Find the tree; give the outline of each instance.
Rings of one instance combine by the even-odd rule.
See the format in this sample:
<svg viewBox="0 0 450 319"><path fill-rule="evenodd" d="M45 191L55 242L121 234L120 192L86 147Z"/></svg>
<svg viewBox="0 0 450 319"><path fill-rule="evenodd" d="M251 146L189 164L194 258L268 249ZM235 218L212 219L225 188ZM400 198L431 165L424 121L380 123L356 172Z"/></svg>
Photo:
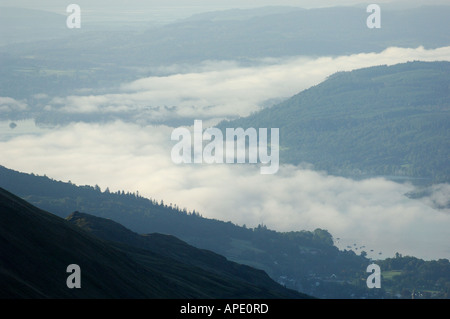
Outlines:
<svg viewBox="0 0 450 319"><path fill-rule="evenodd" d="M323 244L332 246L334 242L333 243L333 238L331 234L326 230L321 229L317 228L319 229L315 229L313 235L314 240L315 240Z"/></svg>

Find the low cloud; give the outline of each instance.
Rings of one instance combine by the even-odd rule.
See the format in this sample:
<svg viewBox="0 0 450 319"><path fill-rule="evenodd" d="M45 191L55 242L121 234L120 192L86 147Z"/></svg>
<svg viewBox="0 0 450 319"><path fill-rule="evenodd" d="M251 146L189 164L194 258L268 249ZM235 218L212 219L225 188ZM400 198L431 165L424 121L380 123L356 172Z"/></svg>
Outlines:
<svg viewBox="0 0 450 319"><path fill-rule="evenodd" d="M414 198L418 198L428 205L435 208L445 210L450 212L450 184L435 184L430 186L429 186L424 189L419 189L414 193L409 196Z"/></svg>
<svg viewBox="0 0 450 319"><path fill-rule="evenodd" d="M330 75L339 71L349 71L360 68L384 64L389 65L415 60L428 61L450 61L450 47L427 50L422 47L414 49L392 47L380 53L367 53L336 57L324 57L318 58L296 57L280 59L265 59L255 62L253 66L244 66L232 61L208 61L195 66L177 65L161 68L159 72L171 74L149 77L123 84L120 90L111 94L95 95L78 95L52 98L49 109L72 114L90 114L99 118L106 114L114 114L116 118L123 114L135 114L130 119L144 123L158 123L183 118L208 120L217 122L219 119L246 116L261 109L266 100L281 98L287 98L324 80Z"/></svg>
<svg viewBox="0 0 450 319"><path fill-rule="evenodd" d="M46 175L59 180L70 181L80 185L100 185L103 189L137 191L142 195L200 212L204 216L254 227L263 222L270 228L282 231L328 229L339 242L341 249L356 242L358 246L364 245L370 257L380 257L377 252L383 251L382 257L394 256L395 251L428 259L450 258L448 239L450 235L450 215L448 211L435 209L423 200L408 198L405 194L415 191L414 185L400 184L379 178L357 181L313 171L301 166L281 166L276 175L261 175L257 166L246 164L184 164L176 165L171 161L170 154L174 142L169 139L173 128L165 126L143 126L120 122L99 125L78 123L36 135L23 135L0 143L1 164L12 169ZM444 183L428 196L438 203L450 196L450 187ZM370 249L374 250L371 256Z"/></svg>
<svg viewBox="0 0 450 319"><path fill-rule="evenodd" d="M28 107L27 103L24 101L19 101L15 99L8 97L0 97L0 114L3 113L15 112L20 111L25 111Z"/></svg>

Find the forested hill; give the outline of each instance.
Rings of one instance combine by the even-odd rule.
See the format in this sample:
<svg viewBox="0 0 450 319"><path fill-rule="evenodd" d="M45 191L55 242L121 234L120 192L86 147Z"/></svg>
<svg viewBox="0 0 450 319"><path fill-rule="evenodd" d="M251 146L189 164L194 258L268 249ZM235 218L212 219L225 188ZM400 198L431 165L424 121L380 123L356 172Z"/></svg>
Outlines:
<svg viewBox="0 0 450 319"><path fill-rule="evenodd" d="M80 186L67 182L57 181L45 176L41 176L14 171L0 165L0 187L10 191L42 209L49 211L61 217L65 218L74 211L84 212L100 217L109 218L138 233L150 233L155 232L174 235L198 247L210 249L219 252L230 246L230 238L249 239L254 235L254 230L236 225L231 222L205 218L195 211L189 211L171 203L166 203L162 200L149 199L136 194L122 191L115 192L103 191L97 186ZM303 241L303 243L316 248L323 248L337 250L333 245L333 240L331 234L324 230L318 230L314 232L304 231L295 238ZM259 230L277 233L267 230L262 224Z"/></svg>
<svg viewBox="0 0 450 319"><path fill-rule="evenodd" d="M310 88L275 106L261 111L246 118L221 123L220 127L280 127L280 163L298 164L303 162L312 163L317 170L325 170L332 174L356 177L363 176L400 176L418 179L423 182L450 182L450 62L420 62L416 61L392 66L379 66L334 74L318 85Z"/></svg>

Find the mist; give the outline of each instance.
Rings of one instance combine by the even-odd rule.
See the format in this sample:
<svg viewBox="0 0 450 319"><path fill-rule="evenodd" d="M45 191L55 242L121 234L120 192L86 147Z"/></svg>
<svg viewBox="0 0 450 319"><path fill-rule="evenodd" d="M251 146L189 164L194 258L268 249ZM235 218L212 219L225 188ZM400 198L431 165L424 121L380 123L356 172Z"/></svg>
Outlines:
<svg viewBox="0 0 450 319"><path fill-rule="evenodd" d="M338 247L345 249L349 244L366 245L366 251L375 250L367 256L377 258L391 257L397 252L426 259L450 258L450 252L447 239L450 234L450 214L448 210L437 210L428 201L449 198L449 185L443 185L424 200L410 199L405 194L414 191L415 187L409 184L400 184L380 178L358 181L314 171L306 166L280 166L278 173L273 175L260 175L258 165L242 164L174 164L169 156L174 142L169 139L173 128L165 126L144 126L118 121L113 123L103 124L76 123L38 135L22 135L0 143L3 165L21 171L43 175L81 185L99 185L104 191L108 186L111 191L124 190L133 192L138 191L140 195L198 211L205 217L218 219L252 227L262 223L271 229L282 231L313 230L317 228L328 229L335 238L339 238Z"/></svg>
<svg viewBox="0 0 450 319"><path fill-rule="evenodd" d="M212 123L216 123L223 119L229 119L248 115L261 109L267 105L267 101L287 98L321 82L334 73L340 71L346 71L378 65L391 65L415 60L428 61L450 61L450 47L427 50L422 47L413 49L391 47L380 53L365 53L336 57L327 57L313 58L301 56L282 59L269 58L259 60L252 66L244 66L232 61L208 61L192 66L174 65L157 69L161 75L143 78L132 82L122 84L118 92L99 95L74 95L63 97L54 97L44 109L48 112L54 112L74 115L87 114L97 117L116 116L130 114L132 121L149 124L168 122L174 119L189 119L189 124L194 119L208 120Z"/></svg>

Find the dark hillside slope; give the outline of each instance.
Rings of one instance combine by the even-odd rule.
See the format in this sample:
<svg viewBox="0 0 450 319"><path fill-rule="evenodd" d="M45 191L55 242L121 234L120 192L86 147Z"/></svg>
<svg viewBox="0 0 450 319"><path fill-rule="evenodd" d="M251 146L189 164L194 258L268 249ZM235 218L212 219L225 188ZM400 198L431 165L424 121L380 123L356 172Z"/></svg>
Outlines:
<svg viewBox="0 0 450 319"><path fill-rule="evenodd" d="M231 281L244 281L272 291L279 291L280 294L287 293L280 285L276 283L264 272L248 266L229 261L224 257L211 251L200 249L193 247L173 236L155 233L151 234L140 235L111 220L98 217L82 213L76 212L67 217L67 220L99 238L109 241L123 244L150 251L157 254L173 259L185 264L203 269L208 272L214 273L226 278ZM291 296L299 296L294 294Z"/></svg>
<svg viewBox="0 0 450 319"><path fill-rule="evenodd" d="M131 247L126 245L116 246L97 238L67 221L37 208L8 192L0 188L0 276L2 284L0 298L302 298L307 296L284 288L271 280L262 271L246 268L258 278L267 278L264 286L260 287L257 282L252 284L242 279L223 276L217 271L213 273L146 250ZM66 285L66 280L69 275L65 270L69 264L78 264L81 269L81 289L69 289Z"/></svg>

